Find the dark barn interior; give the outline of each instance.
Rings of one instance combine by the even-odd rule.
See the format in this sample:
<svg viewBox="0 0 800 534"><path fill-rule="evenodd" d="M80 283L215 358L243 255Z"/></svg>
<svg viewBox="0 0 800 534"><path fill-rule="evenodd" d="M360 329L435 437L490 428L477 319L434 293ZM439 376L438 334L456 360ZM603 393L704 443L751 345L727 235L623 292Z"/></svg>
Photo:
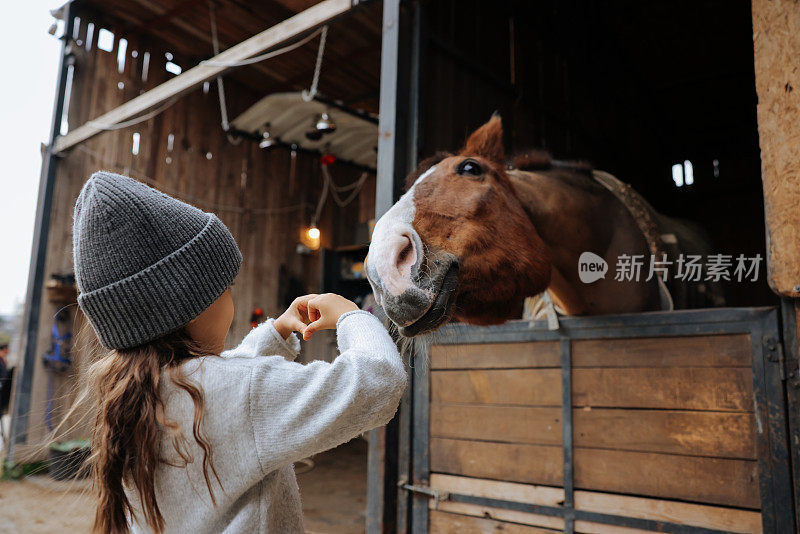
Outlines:
<svg viewBox="0 0 800 534"><path fill-rule="evenodd" d="M698 222L709 232L718 253L764 257L765 239L757 125L750 2L717 0L637 2L633 1L496 2L450 1L424 3L422 37L420 158L439 150L456 150L470 132L499 109L506 127L507 149L517 152L531 147L545 147L558 160L585 160L627 182L664 214ZM765 260L761 260L759 282L727 283L728 306L763 305L777 302L765 283ZM672 175L673 164L684 168L685 160L691 163L694 183L677 186Z"/></svg>

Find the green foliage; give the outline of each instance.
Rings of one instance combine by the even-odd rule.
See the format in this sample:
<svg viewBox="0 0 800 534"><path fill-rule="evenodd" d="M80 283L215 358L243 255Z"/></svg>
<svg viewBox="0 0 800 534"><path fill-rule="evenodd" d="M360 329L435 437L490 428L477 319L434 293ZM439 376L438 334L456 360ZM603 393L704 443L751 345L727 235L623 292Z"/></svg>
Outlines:
<svg viewBox="0 0 800 534"><path fill-rule="evenodd" d="M60 452L69 452L73 450L84 448L89 448L91 444L90 439L86 438L82 439L72 440L64 442L54 442L49 445L49 449Z"/></svg>
<svg viewBox="0 0 800 534"><path fill-rule="evenodd" d="M6 481L9 480L17 480L33 474L39 474L47 471L48 466L48 462L44 461L19 464L13 464L7 461L4 461L2 467L2 473L0 476L0 480Z"/></svg>

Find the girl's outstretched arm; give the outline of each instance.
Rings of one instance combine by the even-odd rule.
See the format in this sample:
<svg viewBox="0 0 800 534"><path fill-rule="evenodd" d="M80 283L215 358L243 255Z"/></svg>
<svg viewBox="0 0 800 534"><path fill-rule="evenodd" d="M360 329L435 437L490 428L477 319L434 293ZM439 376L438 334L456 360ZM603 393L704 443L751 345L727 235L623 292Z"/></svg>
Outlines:
<svg viewBox="0 0 800 534"><path fill-rule="evenodd" d="M299 341L295 335L291 333L285 340L274 326L275 319L268 319L249 331L237 347L225 351L220 354L223 358L248 358L279 355L288 360L295 360L300 350Z"/></svg>
<svg viewBox="0 0 800 534"><path fill-rule="evenodd" d="M333 362L316 361L303 365L280 358L264 358L252 369L250 377L250 414L258 457L265 475L277 468L341 444L368 430L387 423L395 413L406 384L406 373L396 346L379 320L366 311L350 311L340 316L336 324L339 355Z"/></svg>

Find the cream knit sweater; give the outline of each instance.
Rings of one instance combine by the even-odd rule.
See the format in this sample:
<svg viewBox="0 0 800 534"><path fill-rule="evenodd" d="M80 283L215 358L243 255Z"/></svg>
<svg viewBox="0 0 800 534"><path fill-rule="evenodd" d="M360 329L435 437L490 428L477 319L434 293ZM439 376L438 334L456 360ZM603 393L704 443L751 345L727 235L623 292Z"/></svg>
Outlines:
<svg viewBox="0 0 800 534"><path fill-rule="evenodd" d="M213 448L213 462L222 484L221 489L212 476L217 506L212 505L202 473L202 453L192 437L193 405L188 395L167 380L162 382L161 391L169 418L179 423L189 443L195 461L184 467L160 466L156 474L156 497L169 533L303 533L301 502L292 462L339 445L370 429L387 423L395 413L406 382L406 373L396 347L379 321L367 312L355 311L342 315L337 324L339 355L332 363L316 361L303 365L292 361L298 353L299 343L294 334L286 341L278 334L270 320L251 330L236 348L223 352L220 357L199 358L182 364L190 377L202 386L205 396L204 431ZM170 463L181 463L166 435L162 443L162 453ZM126 492L137 510L139 502L135 490ZM133 523L132 532L150 532L146 527Z"/></svg>

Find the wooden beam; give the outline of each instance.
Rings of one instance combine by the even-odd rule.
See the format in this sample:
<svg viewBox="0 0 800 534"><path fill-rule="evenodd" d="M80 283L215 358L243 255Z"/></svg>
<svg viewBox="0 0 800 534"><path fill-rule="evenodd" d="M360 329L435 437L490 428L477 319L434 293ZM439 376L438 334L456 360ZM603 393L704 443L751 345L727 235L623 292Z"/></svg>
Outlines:
<svg viewBox="0 0 800 534"><path fill-rule="evenodd" d="M57 155L105 130L91 124L111 125L131 119L173 98L183 95L203 83L227 71L230 67L217 65L217 63L231 63L241 61L270 49L324 24L350 10L352 5L350 0L326 0L214 56L212 65L202 63L66 134L56 139L54 151Z"/></svg>

